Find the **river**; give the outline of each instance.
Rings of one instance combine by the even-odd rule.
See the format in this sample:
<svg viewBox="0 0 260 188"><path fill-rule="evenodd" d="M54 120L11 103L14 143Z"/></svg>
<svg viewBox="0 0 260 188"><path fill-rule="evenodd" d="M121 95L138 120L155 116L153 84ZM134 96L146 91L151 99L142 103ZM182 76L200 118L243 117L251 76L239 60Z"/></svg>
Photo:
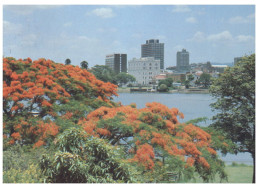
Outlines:
<svg viewBox="0 0 260 188"><path fill-rule="evenodd" d="M185 122L197 118L202 117L206 117L210 120L208 120L199 124L201 126L208 126L211 122L210 118L216 113L211 110L210 104L216 100L208 94L190 94L168 93L119 93L118 92L119 96L114 98L115 103L120 101L124 105L128 105L132 103L136 103L137 108L144 108L146 103L151 102L158 102L167 106L170 108L174 107L180 109L178 110L184 114L184 119L178 121ZM252 165L253 161L251 155L248 153L240 153L236 155L227 154L226 156L220 156L225 162L227 164L231 164L232 162L241 163Z"/></svg>

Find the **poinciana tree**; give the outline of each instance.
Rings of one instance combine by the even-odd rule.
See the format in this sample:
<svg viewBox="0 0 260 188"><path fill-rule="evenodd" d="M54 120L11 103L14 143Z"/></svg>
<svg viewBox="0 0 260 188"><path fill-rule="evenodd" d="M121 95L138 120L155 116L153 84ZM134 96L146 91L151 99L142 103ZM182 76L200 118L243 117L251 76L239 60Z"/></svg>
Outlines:
<svg viewBox="0 0 260 188"><path fill-rule="evenodd" d="M23 60L22 59L16 60L13 58L3 58L3 107L4 129L4 137L8 137L9 145L16 141L22 144L33 143L37 146L43 145L50 136L55 136L61 130L66 128L63 120L69 119L76 124L78 118L83 117L92 110L104 105L111 106L114 104L109 100L116 94L116 86L110 83L105 83L95 78L95 76L87 71L76 66L59 64L50 60L40 59L32 62L30 58Z"/></svg>
<svg viewBox="0 0 260 188"><path fill-rule="evenodd" d="M125 157L130 162L138 165L143 173L151 175L156 173L155 169L159 170L158 175L153 181L161 181L167 172L175 172L188 178L192 178L195 172L199 173L200 177L206 182L214 178L215 174L219 174L221 179L227 178L224 169L224 163L218 157L211 139L211 135L194 125L179 123L177 116L183 118L183 114L175 108L170 109L163 105L155 102L146 104L146 108L140 109L136 109L134 105L130 106L106 107L102 107L88 114L86 118L81 119L79 123L84 129L88 133L96 137L108 140L110 144L124 147ZM227 143L223 142L222 147L229 147Z"/></svg>

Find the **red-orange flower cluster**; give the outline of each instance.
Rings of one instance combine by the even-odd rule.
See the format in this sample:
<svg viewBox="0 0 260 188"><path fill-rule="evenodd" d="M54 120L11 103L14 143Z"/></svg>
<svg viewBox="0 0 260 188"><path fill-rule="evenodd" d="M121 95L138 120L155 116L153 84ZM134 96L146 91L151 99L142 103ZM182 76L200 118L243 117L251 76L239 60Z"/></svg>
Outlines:
<svg viewBox="0 0 260 188"><path fill-rule="evenodd" d="M137 161L139 163L143 165L148 169L152 169L154 167L154 163L153 161L155 154L154 156L154 152L152 146L148 144L144 144L139 146L135 156L134 155L133 161Z"/></svg>

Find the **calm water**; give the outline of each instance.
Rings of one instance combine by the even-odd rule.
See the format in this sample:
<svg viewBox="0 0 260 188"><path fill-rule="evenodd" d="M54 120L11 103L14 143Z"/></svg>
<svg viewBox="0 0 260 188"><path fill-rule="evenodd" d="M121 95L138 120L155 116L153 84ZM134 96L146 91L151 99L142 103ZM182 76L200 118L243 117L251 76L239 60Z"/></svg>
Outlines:
<svg viewBox="0 0 260 188"><path fill-rule="evenodd" d="M145 107L145 104L149 102L158 102L167 106L170 108L174 107L179 109L184 115L184 119L179 122L185 122L197 118L202 117L206 117L210 119L205 122L200 123L200 126L208 126L211 122L210 118L216 113L210 109L210 104L214 102L214 99L208 94L182 94L174 93L170 94L166 93L119 93L119 96L114 98L115 103L120 101L123 105L128 105L132 103L136 103L137 108L141 108ZM251 155L248 153L240 153L237 155L230 155L230 154L221 157L227 164L231 164L233 161L238 163L253 164Z"/></svg>

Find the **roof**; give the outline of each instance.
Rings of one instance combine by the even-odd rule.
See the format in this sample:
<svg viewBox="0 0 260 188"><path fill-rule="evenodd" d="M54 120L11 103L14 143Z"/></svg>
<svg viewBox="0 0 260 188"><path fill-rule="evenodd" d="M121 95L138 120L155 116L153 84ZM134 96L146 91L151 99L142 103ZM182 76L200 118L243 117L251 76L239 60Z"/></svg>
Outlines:
<svg viewBox="0 0 260 188"><path fill-rule="evenodd" d="M166 79L166 75L165 74L161 74L156 76L155 75L155 79L159 80Z"/></svg>

